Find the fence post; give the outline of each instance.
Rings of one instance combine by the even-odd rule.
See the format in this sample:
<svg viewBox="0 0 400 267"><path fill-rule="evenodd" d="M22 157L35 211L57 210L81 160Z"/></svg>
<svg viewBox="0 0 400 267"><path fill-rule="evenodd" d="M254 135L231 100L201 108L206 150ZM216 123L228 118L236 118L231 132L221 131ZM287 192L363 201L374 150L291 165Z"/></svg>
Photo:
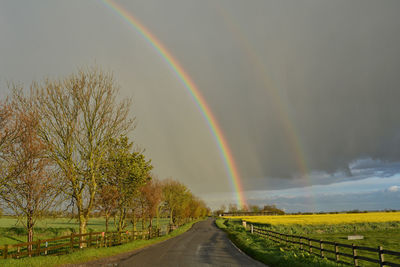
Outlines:
<svg viewBox="0 0 400 267"><path fill-rule="evenodd" d="M7 259L8 253L8 245L7 243L4 247L3 254L3 258L6 259Z"/></svg>
<svg viewBox="0 0 400 267"><path fill-rule="evenodd" d="M48 253L47 246L48 248L48 243L46 240L45 245L45 255L49 254Z"/></svg>
<svg viewBox="0 0 400 267"><path fill-rule="evenodd" d="M303 251L303 247L302 238L303 237L299 236L300 250Z"/></svg>
<svg viewBox="0 0 400 267"><path fill-rule="evenodd" d="M336 262L339 262L339 248L336 242L335 243L335 257L336 255L335 259L336 257Z"/></svg>
<svg viewBox="0 0 400 267"><path fill-rule="evenodd" d="M90 232L89 235L89 240L87 244L87 247L90 248L92 243L92 232Z"/></svg>
<svg viewBox="0 0 400 267"><path fill-rule="evenodd" d="M41 241L39 240L41 239L37 240L36 245L36 252L37 256L40 256L40 247Z"/></svg>
<svg viewBox="0 0 400 267"><path fill-rule="evenodd" d="M324 250L323 245L323 241L321 238L320 243L320 250L321 258L324 258Z"/></svg>
<svg viewBox="0 0 400 267"><path fill-rule="evenodd" d="M250 225L251 229L251 234L255 233L254 232L254 228L253 224Z"/></svg>
<svg viewBox="0 0 400 267"><path fill-rule="evenodd" d="M384 265L384 260L383 247L381 246L378 247L379 253L379 263L381 267L385 266Z"/></svg>
<svg viewBox="0 0 400 267"><path fill-rule="evenodd" d="M74 244L74 235L75 234L71 233L70 240L70 248L72 253L74 246L73 242Z"/></svg>
<svg viewBox="0 0 400 267"><path fill-rule="evenodd" d="M312 244L310 239L308 237L307 240L308 238L309 248L309 252L311 255L312 251Z"/></svg>
<svg viewBox="0 0 400 267"><path fill-rule="evenodd" d="M17 251L17 257L16 255L17 259L19 259L20 255L20 248L22 247L18 246Z"/></svg>
<svg viewBox="0 0 400 267"><path fill-rule="evenodd" d="M358 262L357 255L356 247L353 242L352 246L353 254L354 266L358 266Z"/></svg>

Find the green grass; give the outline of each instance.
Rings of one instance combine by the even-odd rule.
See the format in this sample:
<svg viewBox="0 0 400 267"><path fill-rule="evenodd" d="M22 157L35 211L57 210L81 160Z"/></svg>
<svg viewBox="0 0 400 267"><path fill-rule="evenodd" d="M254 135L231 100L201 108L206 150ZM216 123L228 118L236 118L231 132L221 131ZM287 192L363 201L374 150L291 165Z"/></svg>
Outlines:
<svg viewBox="0 0 400 267"><path fill-rule="evenodd" d="M283 245L274 242L251 234L245 231L243 227L238 223L234 221L225 221L225 219L219 218L216 221L216 225L228 233L229 238L244 252L253 258L270 266L284 267L289 266L299 267L302 266L317 266L326 267L341 266L329 261L313 256L306 252L292 250Z"/></svg>
<svg viewBox="0 0 400 267"><path fill-rule="evenodd" d="M94 249L95 248L85 249L80 251L65 255L57 256L44 256L29 258L0 260L0 265L6 267L33 266L31 267L42 266L58 266L66 264L76 264L83 263L89 261L112 256L122 253L145 247L171 238L181 234L185 232L191 228L194 223L200 221L199 220L188 223L167 235L149 240L138 240L122 245L108 248L104 248Z"/></svg>
<svg viewBox="0 0 400 267"><path fill-rule="evenodd" d="M374 248L381 246L385 249L400 252L400 222L386 222L384 223L364 223L346 224L324 225L268 225L266 229L282 233L298 235L320 240L329 241L345 244L363 246ZM359 250L357 255L368 257L374 259L378 259L377 253ZM400 257L385 255L385 260L397 263L400 263ZM365 238L361 240L348 240L348 235L361 235ZM376 266L376 264L365 261L360 261L361 266ZM340 248L340 252L352 254L352 250L349 248ZM330 250L334 250L333 246L327 245L324 247ZM348 258L342 258L349 263L353 261ZM333 253L329 256L333 257Z"/></svg>
<svg viewBox="0 0 400 267"><path fill-rule="evenodd" d="M282 233L290 234L307 237L319 240L330 241L345 244L363 246L374 248L381 246L386 249L400 252L400 222L388 222L386 223L366 223L346 224L324 225L298 225L294 224L288 225L273 225L263 224L262 227L266 229ZM356 254L374 259L378 259L378 253L359 250ZM396 263L400 263L400 257L385 255L385 260ZM359 240L349 240L346 238L350 235L363 235L365 239ZM376 266L376 264L360 260L359 264L363 266ZM343 253L352 254L352 250L349 248L342 248L344 247L338 249ZM325 244L323 248L330 250L334 250L334 246ZM289 247L285 245L278 245L275 242L275 246L278 246L285 250L289 250ZM345 257L341 257L341 260L352 263L352 259ZM297 246L295 247L290 247L296 254L300 252ZM326 252L324 255L334 259L334 254ZM233 220L229 223L239 225L240 222ZM319 243L313 243L314 246L319 246Z"/></svg>
<svg viewBox="0 0 400 267"><path fill-rule="evenodd" d="M38 221L34 229L34 240L41 239L55 238L59 236L68 235L73 232L79 232L79 225L76 219L62 218L44 218ZM14 244L26 242L27 231L17 219L13 217L2 217L0 220L0 245L9 244ZM88 231L98 232L101 231L105 231L105 218L91 218L87 226ZM161 218L159 222L164 232L169 222L169 218ZM109 223L109 231L115 231L116 229L112 219ZM137 230L141 230L141 223L137 223ZM131 230L133 225L128 224L127 229ZM154 226L156 222L154 218L153 222Z"/></svg>
<svg viewBox="0 0 400 267"><path fill-rule="evenodd" d="M364 239L360 240L348 240L347 237L350 233L319 233L311 234L310 237L344 244L353 244L360 246L364 246L373 248L377 248L380 244L385 249L400 252L400 228L396 229L392 229L371 231L356 231L356 234L364 236ZM374 259L378 259L378 253L358 250L358 255L368 257ZM385 255L385 260L396 263L400 263L400 257L393 256L389 255ZM376 264L371 263L364 261L360 261L361 266L376 266ZM351 249L346 249L344 248L340 251L351 254ZM349 262L351 260L346 260Z"/></svg>

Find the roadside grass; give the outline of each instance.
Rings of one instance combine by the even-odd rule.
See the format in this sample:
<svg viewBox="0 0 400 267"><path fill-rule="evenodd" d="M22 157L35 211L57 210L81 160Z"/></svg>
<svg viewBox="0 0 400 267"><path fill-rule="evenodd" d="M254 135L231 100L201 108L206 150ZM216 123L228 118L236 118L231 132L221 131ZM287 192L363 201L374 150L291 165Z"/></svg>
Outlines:
<svg viewBox="0 0 400 267"><path fill-rule="evenodd" d="M237 246L244 252L253 258L270 266L284 267L289 266L299 267L302 266L317 266L326 267L341 266L333 262L313 256L306 252L301 251L291 250L285 246L249 233L245 231L243 227L238 222L230 221L220 218L216 219L216 225L227 233L229 237L234 243Z"/></svg>
<svg viewBox="0 0 400 267"><path fill-rule="evenodd" d="M270 230L287 234L298 235L308 237L319 240L329 241L344 244L369 247L378 249L378 246L383 246L384 249L400 252L400 222L364 222L362 223L332 224L313 224L309 225L289 224L285 225L263 224L260 226ZM378 259L378 253L361 250L359 250L358 255L374 259ZM385 255L385 260L398 263L400 262L400 257L391 255ZM364 239L356 240L348 240L349 235L360 235L364 237ZM349 254L353 254L351 248L340 248L340 252ZM376 264L365 261L359 261L364 266L376 266ZM343 257L343 260L352 264L352 259ZM328 249L334 250L333 245L326 245ZM330 257L334 257L331 253Z"/></svg>
<svg viewBox="0 0 400 267"><path fill-rule="evenodd" d="M194 223L204 220L200 219L188 223L175 230L168 235L148 240L138 240L118 246L106 248L97 248L99 249L92 248L86 249L69 254L58 256L42 256L30 258L0 260L0 265L4 267L17 267L30 266L34 267L45 266L57 266L71 264L77 264L117 255L126 252L146 247L166 240L182 234L190 229Z"/></svg>
<svg viewBox="0 0 400 267"><path fill-rule="evenodd" d="M38 221L34 229L34 240L53 238L79 232L79 225L76 219L66 218L44 218ZM14 244L26 242L27 231L17 219L17 218L9 216L0 217L0 245L9 244ZM89 232L99 232L105 230L105 218L90 218L87 228ZM169 222L169 218L160 218L159 222L163 232L165 231ZM109 231L116 231L116 228L112 220L110 220L109 227ZM137 230L141 231L141 223L137 223ZM131 229L132 225L128 223L127 229ZM153 219L153 224L155 225L157 219ZM147 227L148 223L144 226Z"/></svg>

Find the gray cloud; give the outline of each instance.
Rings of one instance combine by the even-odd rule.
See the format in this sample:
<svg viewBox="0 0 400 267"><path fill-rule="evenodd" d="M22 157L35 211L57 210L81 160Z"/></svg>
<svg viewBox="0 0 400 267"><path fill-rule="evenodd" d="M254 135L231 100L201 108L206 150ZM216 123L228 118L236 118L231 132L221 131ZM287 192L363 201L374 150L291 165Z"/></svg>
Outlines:
<svg viewBox="0 0 400 267"><path fill-rule="evenodd" d="M391 174L399 169L392 166L400 161L400 106L398 102L400 98L400 36L399 1L343 0L230 1L219 1L218 6L212 1L151 1L124 1L120 2L157 36L178 60L197 85L212 109L224 132L238 165L246 189L302 186L304 182L299 177L304 174L299 160L304 160L311 184L322 184L360 177L353 165L358 160L367 158ZM109 9L98 3L75 1L39 1L34 4L6 1L0 4L0 32L2 39L0 46L0 80L30 81L48 75L59 76L68 74L78 66L96 63L108 69L114 70L123 90L121 97L134 96L133 113L137 116L138 126L134 137L138 144L146 148L146 154L152 158L160 177L172 176L185 182L196 192L232 190L214 140L192 99L167 65L143 39L127 24ZM360 167L365 175L368 168Z"/></svg>

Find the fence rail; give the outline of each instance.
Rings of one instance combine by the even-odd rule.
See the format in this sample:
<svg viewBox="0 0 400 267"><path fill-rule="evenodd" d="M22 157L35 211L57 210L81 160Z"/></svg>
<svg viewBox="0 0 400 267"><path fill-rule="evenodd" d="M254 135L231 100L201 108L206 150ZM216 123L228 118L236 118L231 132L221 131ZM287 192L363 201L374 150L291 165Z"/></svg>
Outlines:
<svg viewBox="0 0 400 267"><path fill-rule="evenodd" d="M109 247L119 245L138 239L149 239L167 234L167 232L161 234L160 229L149 231L151 230L142 231L111 232L93 232L82 234L73 234L54 238L16 244L13 244L0 246L1 255L0 257L4 259L11 258L17 258L45 255L57 255L69 253L75 250L93 247L99 248L102 247Z"/></svg>
<svg viewBox="0 0 400 267"><path fill-rule="evenodd" d="M386 260L384 255L388 255L400 257L400 252L383 249L382 245L376 248L345 244L334 242L315 239L297 235L286 234L273 231L263 228L256 224L244 223L244 226L252 233L266 238L276 242L288 244L298 245L300 250L309 252L322 258L326 258L337 262L338 263L350 265L359 266L359 260L380 264L380 266L385 266L400 267L400 262L396 263ZM359 251L366 251L376 253L376 258L357 255ZM342 260L342 257L350 259L351 263ZM345 252L342 248L348 249ZM332 246L329 250L327 246Z"/></svg>

